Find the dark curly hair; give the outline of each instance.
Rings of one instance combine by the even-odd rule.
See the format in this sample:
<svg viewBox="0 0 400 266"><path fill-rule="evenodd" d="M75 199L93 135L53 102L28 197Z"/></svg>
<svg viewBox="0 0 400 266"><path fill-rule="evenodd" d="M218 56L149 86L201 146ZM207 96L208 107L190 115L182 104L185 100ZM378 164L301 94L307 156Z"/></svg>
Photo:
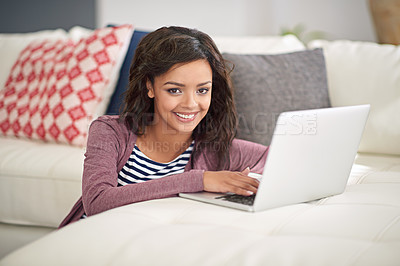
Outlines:
<svg viewBox="0 0 400 266"><path fill-rule="evenodd" d="M130 68L129 81L129 87L125 93L124 106L120 116L121 120L125 121L132 131L137 135L144 134L146 126L150 124L153 118L154 108L154 99L148 97L148 90L146 84L148 80L154 83L155 77L164 74L173 66L178 63L186 63L203 59L207 60L212 70L212 92L210 108L205 116L193 131L192 136L195 141L195 146L192 156L192 167L195 160L203 149L212 149L218 156L218 169L222 169L229 164L229 149L236 134L237 122L237 116L233 96L233 91L229 75L231 71L212 39L206 34L198 30L181 27L163 27L150 33L143 38L138 46Z"/></svg>

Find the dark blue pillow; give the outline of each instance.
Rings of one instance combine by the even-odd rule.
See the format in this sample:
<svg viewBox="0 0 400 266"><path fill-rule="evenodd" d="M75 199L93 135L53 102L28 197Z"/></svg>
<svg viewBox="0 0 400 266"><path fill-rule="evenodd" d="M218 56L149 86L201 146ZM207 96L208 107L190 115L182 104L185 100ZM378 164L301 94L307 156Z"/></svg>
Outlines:
<svg viewBox="0 0 400 266"><path fill-rule="evenodd" d="M114 115L119 114L120 108L123 103L123 94L128 87L129 75L130 66L137 46L140 41L145 35L149 33L149 32L135 30L132 36L130 44L128 50L121 68L119 78L116 87L112 96L106 112L107 115Z"/></svg>

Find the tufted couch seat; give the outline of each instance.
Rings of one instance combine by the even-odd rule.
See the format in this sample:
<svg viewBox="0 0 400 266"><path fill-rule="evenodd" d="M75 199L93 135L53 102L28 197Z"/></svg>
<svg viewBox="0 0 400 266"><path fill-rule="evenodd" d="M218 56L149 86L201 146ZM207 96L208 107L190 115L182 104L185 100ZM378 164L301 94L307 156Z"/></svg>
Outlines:
<svg viewBox="0 0 400 266"><path fill-rule="evenodd" d="M86 220L77 222L45 237L18 250L0 262L1 265L52 265L153 265L396 265L400 260L400 181L400 157L363 154L358 154L346 190L343 194L308 203L298 204L256 213L249 213L202 203L181 198L171 198L144 202L121 207L93 216Z"/></svg>

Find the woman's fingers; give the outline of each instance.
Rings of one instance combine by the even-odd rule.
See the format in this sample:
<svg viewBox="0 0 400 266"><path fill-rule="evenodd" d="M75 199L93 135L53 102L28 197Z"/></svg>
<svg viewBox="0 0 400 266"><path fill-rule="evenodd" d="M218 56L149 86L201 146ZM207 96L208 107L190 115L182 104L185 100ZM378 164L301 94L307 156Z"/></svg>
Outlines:
<svg viewBox="0 0 400 266"><path fill-rule="evenodd" d="M250 168L248 167L246 168L242 171L242 174L246 175L247 177L250 172Z"/></svg>
<svg viewBox="0 0 400 266"><path fill-rule="evenodd" d="M257 192L258 187L259 183L256 179L250 178L252 177L238 175L231 179L231 189L234 191L229 191L236 194L245 195L251 195Z"/></svg>
<svg viewBox="0 0 400 266"><path fill-rule="evenodd" d="M208 171L204 173L203 181L204 185L204 190L211 192L220 192L224 193L231 192L236 194L248 196L256 193L259 184L258 180L247 176L249 170L246 169L242 172L236 172L224 171L214 172Z"/></svg>

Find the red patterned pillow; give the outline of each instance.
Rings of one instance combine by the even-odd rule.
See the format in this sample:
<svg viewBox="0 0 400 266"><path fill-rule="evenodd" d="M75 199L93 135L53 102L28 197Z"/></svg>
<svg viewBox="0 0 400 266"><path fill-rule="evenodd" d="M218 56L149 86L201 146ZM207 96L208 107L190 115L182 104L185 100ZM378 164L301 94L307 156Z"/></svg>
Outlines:
<svg viewBox="0 0 400 266"><path fill-rule="evenodd" d="M35 41L28 45L20 54L10 73L4 89L0 91L0 131L2 135L20 137L84 146L86 142L88 125L96 112L96 108L101 101L104 90L115 70L117 59L123 49L124 44L130 40L133 30L130 24L117 27L112 27L95 30L91 35L75 43L70 40L55 40Z"/></svg>

